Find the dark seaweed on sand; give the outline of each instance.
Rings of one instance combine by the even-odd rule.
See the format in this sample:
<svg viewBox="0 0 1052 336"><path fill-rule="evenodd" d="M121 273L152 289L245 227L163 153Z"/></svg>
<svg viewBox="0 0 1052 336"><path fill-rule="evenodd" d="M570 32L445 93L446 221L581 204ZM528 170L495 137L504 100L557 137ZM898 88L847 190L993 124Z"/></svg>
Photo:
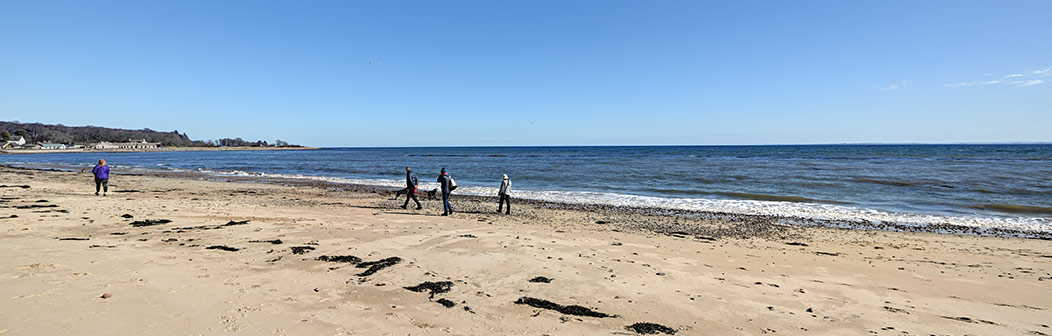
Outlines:
<svg viewBox="0 0 1052 336"><path fill-rule="evenodd" d="M381 260L369 262L363 262L355 266L358 268L368 268L367 270L357 275L360 276L369 276L383 269L394 265L399 263L403 260L398 257L389 257Z"/></svg>
<svg viewBox="0 0 1052 336"><path fill-rule="evenodd" d="M223 245L216 245L212 246L206 247L206 249L215 249L232 252L240 250L238 249L240 248L235 248Z"/></svg>
<svg viewBox="0 0 1052 336"><path fill-rule="evenodd" d="M64 209L60 209L56 210L50 210L32 211L35 213L49 213L53 212L64 213L69 213L69 211Z"/></svg>
<svg viewBox="0 0 1052 336"><path fill-rule="evenodd" d="M315 247L309 246L293 246L290 248L293 254L303 254L315 250Z"/></svg>
<svg viewBox="0 0 1052 336"><path fill-rule="evenodd" d="M55 208L59 206L57 205L51 204L41 205L35 204L31 204L29 205L25 205L15 206L16 209L24 209L43 208Z"/></svg>
<svg viewBox="0 0 1052 336"><path fill-rule="evenodd" d="M284 244L282 243L284 242L279 239L275 239L273 240L251 240L248 242L253 243L268 243L277 245L278 244Z"/></svg>
<svg viewBox="0 0 1052 336"><path fill-rule="evenodd" d="M646 322L639 322L626 327L626 329L633 331L639 334L655 334L662 333L670 335L674 335L677 331L669 327L658 324Z"/></svg>
<svg viewBox="0 0 1052 336"><path fill-rule="evenodd" d="M357 264L362 261L359 257L349 255L343 256L329 256L324 255L316 258L316 260L320 261L329 262L342 262L346 263Z"/></svg>
<svg viewBox="0 0 1052 336"><path fill-rule="evenodd" d="M541 276L540 276L527 280L532 283L549 283L554 279Z"/></svg>
<svg viewBox="0 0 1052 336"><path fill-rule="evenodd" d="M184 227L174 228L170 230L179 233L180 233L192 230L209 230L220 229L224 227L248 224L250 220L245 220L243 221L230 221L225 224L219 225L205 225L193 227ZM165 231L166 233L170 231Z"/></svg>
<svg viewBox="0 0 1052 336"><path fill-rule="evenodd" d="M525 304L537 308L553 310L557 311L563 314L590 317L604 318L609 317L616 317L616 315L612 315L595 311L589 308L576 305L565 306L546 300L528 297L522 297L516 301L515 304Z"/></svg>
<svg viewBox="0 0 1052 336"><path fill-rule="evenodd" d="M406 289L415 292L430 292L430 298L433 298L435 294L444 293L449 292L454 284L449 281L432 282L428 282L424 282L416 286L408 287L403 287Z"/></svg>
<svg viewBox="0 0 1052 336"><path fill-rule="evenodd" d="M455 303L449 300L444 298L441 298L435 301L435 302L440 304L447 308L451 308L455 306Z"/></svg>
<svg viewBox="0 0 1052 336"><path fill-rule="evenodd" d="M135 221L134 221L129 224L135 227L141 227L165 224L172 222L171 220L165 219L154 220L146 219L147 220Z"/></svg>
<svg viewBox="0 0 1052 336"><path fill-rule="evenodd" d="M942 318L947 319L954 320L967 323L986 324L997 325L997 323L990 321L978 319L974 319L969 317L963 316L956 317L954 316L941 316Z"/></svg>
<svg viewBox="0 0 1052 336"><path fill-rule="evenodd" d="M133 215L129 214L124 214L121 216L119 216L123 218L127 218L129 219L134 217Z"/></svg>

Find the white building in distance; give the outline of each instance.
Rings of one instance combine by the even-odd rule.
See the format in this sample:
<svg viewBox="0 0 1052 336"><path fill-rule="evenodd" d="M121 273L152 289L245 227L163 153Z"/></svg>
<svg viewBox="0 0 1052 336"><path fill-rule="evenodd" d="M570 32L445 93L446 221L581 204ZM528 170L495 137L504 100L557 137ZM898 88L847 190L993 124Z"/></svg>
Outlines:
<svg viewBox="0 0 1052 336"><path fill-rule="evenodd" d="M61 149L67 149L67 145L63 144L43 143L41 144L40 145L40 149L50 150Z"/></svg>
<svg viewBox="0 0 1052 336"><path fill-rule="evenodd" d="M6 149L15 148L20 148L26 144L26 139L22 136L12 135L7 142L0 146L0 148Z"/></svg>
<svg viewBox="0 0 1052 336"><path fill-rule="evenodd" d="M89 145L88 148L95 149L146 149L157 148L159 145L159 143L148 142L144 139L135 140L129 139L129 142L101 142Z"/></svg>

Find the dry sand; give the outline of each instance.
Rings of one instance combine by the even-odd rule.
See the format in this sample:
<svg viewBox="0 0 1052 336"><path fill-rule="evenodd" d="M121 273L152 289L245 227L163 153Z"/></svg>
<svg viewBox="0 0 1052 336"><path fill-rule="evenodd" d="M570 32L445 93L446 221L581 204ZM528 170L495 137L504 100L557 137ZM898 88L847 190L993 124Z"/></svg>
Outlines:
<svg viewBox="0 0 1052 336"><path fill-rule="evenodd" d="M776 334L861 335L1052 335L1052 244L1045 240L817 228L775 228L776 234L710 236L660 234L640 228L635 217L597 210L550 209L534 205L517 205L512 216L493 215L495 204L454 197L453 203L465 212L441 218L438 201L425 201L424 211L403 210L386 194L313 187L207 181L184 178L114 175L108 197L95 197L90 175L0 167L0 335L424 335L634 335L626 327L643 321L667 326L678 335ZM365 262L388 260L390 267L323 261L320 256L353 256ZM413 292L403 287L449 281L449 292ZM666 222L717 227L729 223L666 217ZM578 316L544 308L539 299L570 307L563 311L613 317ZM163 219L172 222L135 227L132 222ZM536 277L551 278L549 283L528 281ZM305 247L304 254L293 254L293 247Z"/></svg>

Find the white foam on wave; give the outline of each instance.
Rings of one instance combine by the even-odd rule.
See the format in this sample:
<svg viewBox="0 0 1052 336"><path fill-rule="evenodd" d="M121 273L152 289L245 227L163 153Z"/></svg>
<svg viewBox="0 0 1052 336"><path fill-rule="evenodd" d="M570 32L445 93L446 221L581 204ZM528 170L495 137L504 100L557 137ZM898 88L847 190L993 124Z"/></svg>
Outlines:
<svg viewBox="0 0 1052 336"><path fill-rule="evenodd" d="M953 216L898 212L829 204L802 203L775 201L704 199L700 198L667 198L593 192L526 191L523 198L533 198L541 200L577 204L604 204L618 206L628 206L730 213L752 215L784 216L833 221L859 221L882 222L916 226L948 224L975 227L1003 228L1052 232L1052 219L1032 217L995 217L973 216Z"/></svg>

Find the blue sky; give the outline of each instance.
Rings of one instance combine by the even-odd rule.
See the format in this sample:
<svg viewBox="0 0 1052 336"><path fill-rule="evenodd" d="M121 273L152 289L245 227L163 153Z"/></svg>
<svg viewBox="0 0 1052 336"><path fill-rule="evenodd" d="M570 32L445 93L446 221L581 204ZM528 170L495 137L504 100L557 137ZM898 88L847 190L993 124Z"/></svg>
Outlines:
<svg viewBox="0 0 1052 336"><path fill-rule="evenodd" d="M0 3L0 120L176 130L198 139L237 137L324 146L723 144L1052 141L1052 1L518 1L168 1L4 1Z"/></svg>

